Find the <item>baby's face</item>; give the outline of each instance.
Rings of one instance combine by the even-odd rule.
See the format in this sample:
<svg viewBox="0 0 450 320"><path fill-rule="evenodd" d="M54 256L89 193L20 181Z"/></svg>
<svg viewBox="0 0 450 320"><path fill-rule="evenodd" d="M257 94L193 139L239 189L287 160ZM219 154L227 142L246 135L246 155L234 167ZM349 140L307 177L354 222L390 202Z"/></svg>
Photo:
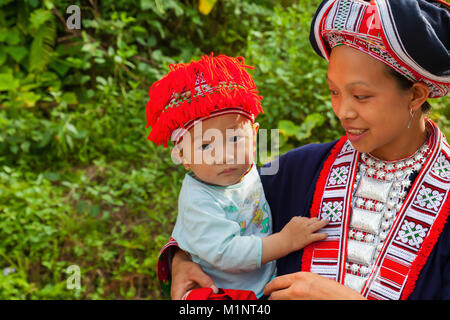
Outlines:
<svg viewBox="0 0 450 320"><path fill-rule="evenodd" d="M185 168L190 168L198 179L204 182L215 185L224 186L232 185L238 183L250 167L254 160L254 155L257 124L253 126L250 120L243 116L238 114L228 114L202 121L189 130L189 134L185 135L181 143L182 151L182 156L185 160Z"/></svg>

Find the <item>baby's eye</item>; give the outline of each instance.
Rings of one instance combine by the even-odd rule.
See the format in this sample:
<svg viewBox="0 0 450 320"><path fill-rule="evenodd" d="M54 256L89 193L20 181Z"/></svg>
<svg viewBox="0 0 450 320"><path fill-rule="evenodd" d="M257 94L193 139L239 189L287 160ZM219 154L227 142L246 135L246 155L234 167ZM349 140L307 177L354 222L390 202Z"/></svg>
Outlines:
<svg viewBox="0 0 450 320"><path fill-rule="evenodd" d="M202 144L200 148L203 152L204 151L210 148L211 147L211 143L206 143L208 144Z"/></svg>
<svg viewBox="0 0 450 320"><path fill-rule="evenodd" d="M242 138L242 136L234 136L230 138L230 142L236 142Z"/></svg>

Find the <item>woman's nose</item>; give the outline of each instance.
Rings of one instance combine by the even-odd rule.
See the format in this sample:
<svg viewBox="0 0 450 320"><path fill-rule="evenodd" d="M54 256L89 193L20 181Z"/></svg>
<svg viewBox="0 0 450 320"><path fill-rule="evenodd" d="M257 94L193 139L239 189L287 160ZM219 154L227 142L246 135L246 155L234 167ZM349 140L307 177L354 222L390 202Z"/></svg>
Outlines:
<svg viewBox="0 0 450 320"><path fill-rule="evenodd" d="M354 108L351 102L345 99L344 99L338 103L335 104L337 105L333 108L336 115L340 120L349 120L354 119L357 117L357 113Z"/></svg>

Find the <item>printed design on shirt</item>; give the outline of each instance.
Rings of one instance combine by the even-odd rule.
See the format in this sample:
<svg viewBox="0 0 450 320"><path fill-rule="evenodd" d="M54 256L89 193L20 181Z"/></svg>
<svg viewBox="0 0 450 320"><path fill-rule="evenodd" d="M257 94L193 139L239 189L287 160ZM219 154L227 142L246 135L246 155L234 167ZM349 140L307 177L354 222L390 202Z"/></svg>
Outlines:
<svg viewBox="0 0 450 320"><path fill-rule="evenodd" d="M269 233L270 231L270 210L267 201L261 202L262 189L258 187L258 190L254 192L244 199L238 204L231 205L224 207L224 210L227 214L234 213L238 214L230 219L235 219L239 223L241 235L251 228L255 231L250 232Z"/></svg>
<svg viewBox="0 0 450 320"><path fill-rule="evenodd" d="M247 223L244 219L244 221L241 221L240 224L241 229L240 230L241 233L245 231L247 227Z"/></svg>
<svg viewBox="0 0 450 320"><path fill-rule="evenodd" d="M268 233L269 231L269 219L268 217L263 220L261 225L262 229L261 229L260 233Z"/></svg>
<svg viewBox="0 0 450 320"><path fill-rule="evenodd" d="M259 201L256 202L256 207L254 211L253 212L253 216L252 221L255 225L259 226L261 223L263 219L263 212L261 208L259 206Z"/></svg>
<svg viewBox="0 0 450 320"><path fill-rule="evenodd" d="M259 233L265 233L269 232L270 223L270 219L268 216L269 214L267 201L261 206L259 201L257 201L256 204L255 211L254 209L253 215L252 222L256 225L258 229L261 229Z"/></svg>
<svg viewBox="0 0 450 320"><path fill-rule="evenodd" d="M230 206L227 206L223 208L225 212L229 213L238 212L239 210L236 206L232 205L228 205Z"/></svg>

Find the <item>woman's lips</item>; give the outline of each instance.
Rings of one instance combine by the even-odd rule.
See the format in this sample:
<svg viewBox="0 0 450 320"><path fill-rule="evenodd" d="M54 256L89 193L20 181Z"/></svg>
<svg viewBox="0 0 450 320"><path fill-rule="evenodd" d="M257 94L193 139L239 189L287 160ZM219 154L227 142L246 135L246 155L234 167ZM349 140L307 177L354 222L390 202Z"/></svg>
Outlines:
<svg viewBox="0 0 450 320"><path fill-rule="evenodd" d="M368 131L368 129L362 129L346 128L346 131L348 139L352 142L357 142L365 136Z"/></svg>

